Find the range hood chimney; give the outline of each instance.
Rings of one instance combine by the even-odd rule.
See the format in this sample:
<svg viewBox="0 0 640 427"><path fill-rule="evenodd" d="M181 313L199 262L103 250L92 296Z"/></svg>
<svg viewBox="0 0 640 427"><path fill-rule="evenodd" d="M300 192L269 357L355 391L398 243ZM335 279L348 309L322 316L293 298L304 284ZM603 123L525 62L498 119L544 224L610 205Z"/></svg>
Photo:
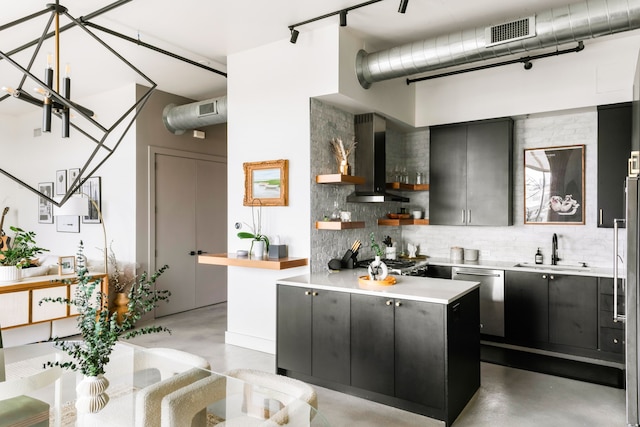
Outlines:
<svg viewBox="0 0 640 427"><path fill-rule="evenodd" d="M355 192L346 197L347 202L370 203L386 202L390 201L397 202L409 202L409 198L386 192L386 122L384 118L373 113L355 115L355 138L358 144L355 153L355 171L366 179L364 184L356 186Z"/></svg>

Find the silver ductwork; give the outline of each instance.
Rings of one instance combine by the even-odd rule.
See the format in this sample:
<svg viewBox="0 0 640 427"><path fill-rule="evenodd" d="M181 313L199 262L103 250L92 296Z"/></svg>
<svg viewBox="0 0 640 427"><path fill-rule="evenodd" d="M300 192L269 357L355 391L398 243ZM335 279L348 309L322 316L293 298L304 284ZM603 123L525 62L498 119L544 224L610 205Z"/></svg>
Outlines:
<svg viewBox="0 0 640 427"><path fill-rule="evenodd" d="M163 121L167 129L171 132L177 135L183 134L185 131L197 129L204 127L227 122L227 96L192 103L180 106L174 104L170 104L165 107L163 111Z"/></svg>
<svg viewBox="0 0 640 427"><path fill-rule="evenodd" d="M640 0L588 0L541 12L532 17L521 18L495 26L474 28L428 39L373 53L368 53L362 50L356 55L356 73L362 87L369 88L372 83L415 74L519 53L632 30L640 28Z"/></svg>

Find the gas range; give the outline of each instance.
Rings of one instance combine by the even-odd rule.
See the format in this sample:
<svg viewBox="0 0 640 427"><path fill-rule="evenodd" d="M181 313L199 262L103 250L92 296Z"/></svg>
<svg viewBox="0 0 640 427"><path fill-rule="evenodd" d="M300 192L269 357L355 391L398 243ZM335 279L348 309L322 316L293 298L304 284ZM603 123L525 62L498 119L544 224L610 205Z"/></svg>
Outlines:
<svg viewBox="0 0 640 427"><path fill-rule="evenodd" d="M389 274L426 277L428 267L425 259L418 262L412 260L402 259L380 259L387 265ZM368 268L369 264L375 259L366 259L358 261L355 265L355 267L362 268Z"/></svg>

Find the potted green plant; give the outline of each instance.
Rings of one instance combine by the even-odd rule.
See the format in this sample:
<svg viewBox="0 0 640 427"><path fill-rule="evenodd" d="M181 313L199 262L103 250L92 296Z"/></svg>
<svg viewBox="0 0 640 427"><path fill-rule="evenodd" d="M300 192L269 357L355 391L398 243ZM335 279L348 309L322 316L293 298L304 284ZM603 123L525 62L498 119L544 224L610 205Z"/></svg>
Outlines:
<svg viewBox="0 0 640 427"><path fill-rule="evenodd" d="M21 269L29 266L36 256L48 250L37 246L35 239L36 233L32 231L25 231L18 227L11 226L10 228L15 234L12 240L10 247L6 247L0 251L0 282L13 282L21 280Z"/></svg>
<svg viewBox="0 0 640 427"><path fill-rule="evenodd" d="M245 223L251 230L251 232L238 232L237 235L240 239L252 239L249 253L253 254L256 258L263 258L265 251L268 252L269 246L269 238L261 232L261 206L259 206L257 215L255 213L253 205L252 207L252 219L253 227ZM255 252L254 249L254 244L257 243ZM257 216L257 224L256 221L256 216Z"/></svg>
<svg viewBox="0 0 640 427"><path fill-rule="evenodd" d="M77 289L71 298L55 297L46 297L39 301L40 305L46 302L56 302L75 307L78 313L77 321L82 341L67 341L58 337L52 338L56 345L68 354L72 360L47 362L45 366L55 366L81 372L86 377L78 386L78 394L85 390L100 390L96 396L79 396L75 406L79 412L98 412L109 400L104 392L109 382L104 378L105 368L109 361L110 356L117 341L151 333L170 332L168 328L160 326L146 326L133 329L143 315L154 310L160 302L167 302L171 294L168 290L155 290L155 282L169 266L165 265L150 276L144 271L131 285L128 295L129 300L127 312L123 314L121 324L114 313L110 313L108 305L108 296L99 290L101 279L90 276L84 262L82 241L78 253L78 262L77 277L73 280L65 279L60 282L77 284Z"/></svg>

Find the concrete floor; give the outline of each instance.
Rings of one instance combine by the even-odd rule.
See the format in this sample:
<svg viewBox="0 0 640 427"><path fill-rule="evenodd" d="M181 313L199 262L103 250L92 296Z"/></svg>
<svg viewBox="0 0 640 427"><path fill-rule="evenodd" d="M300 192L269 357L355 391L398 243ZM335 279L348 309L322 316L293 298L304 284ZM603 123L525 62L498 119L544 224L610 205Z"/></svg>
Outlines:
<svg viewBox="0 0 640 427"><path fill-rule="evenodd" d="M569 427L578 426L601 427L626 426L624 390L489 364L481 363L481 388L454 423L453 427ZM156 319L156 323L171 329L173 334L157 334L138 337L131 342L147 347L172 347L200 355L208 359L214 371L220 372L236 368L250 368L273 372L275 368L275 355L224 344L224 335L226 328L226 303ZM443 422L320 387L315 386L319 401L319 409L333 427L396 426L444 426Z"/></svg>

